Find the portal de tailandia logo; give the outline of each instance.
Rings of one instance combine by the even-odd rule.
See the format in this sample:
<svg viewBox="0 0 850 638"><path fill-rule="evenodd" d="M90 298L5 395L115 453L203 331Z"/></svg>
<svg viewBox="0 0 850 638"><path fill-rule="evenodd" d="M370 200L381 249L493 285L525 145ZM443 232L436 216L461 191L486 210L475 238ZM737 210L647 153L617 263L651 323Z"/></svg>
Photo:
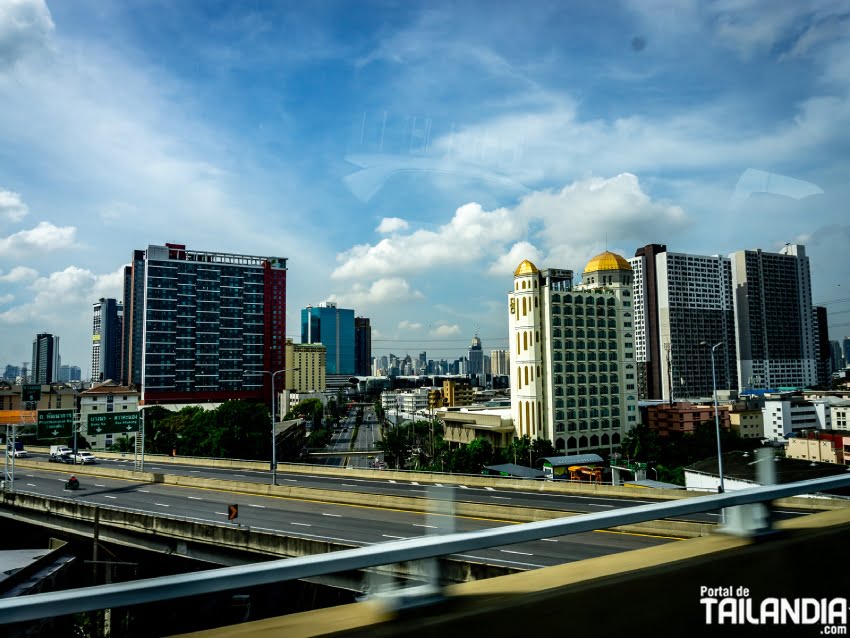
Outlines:
<svg viewBox="0 0 850 638"><path fill-rule="evenodd" d="M847 635L848 602L846 597L821 598L809 597L769 597L759 598L751 594L750 589L742 586L724 586L716 587L700 586L699 600L704 612L705 625L741 625L774 627L791 625L810 626L817 630L814 635Z"/></svg>

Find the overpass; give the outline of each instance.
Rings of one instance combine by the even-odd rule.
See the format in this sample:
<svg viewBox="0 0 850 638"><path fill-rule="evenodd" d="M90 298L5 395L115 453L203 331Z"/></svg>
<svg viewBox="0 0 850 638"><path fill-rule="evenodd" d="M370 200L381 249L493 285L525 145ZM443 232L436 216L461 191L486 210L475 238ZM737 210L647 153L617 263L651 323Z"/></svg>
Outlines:
<svg viewBox="0 0 850 638"><path fill-rule="evenodd" d="M850 538L850 509L843 508L783 522L778 529L772 526L767 505L777 499L849 486L850 475L699 497L469 533L400 541L321 555L221 569L187 575L0 600L0 624L245 587L257 584L423 559L491 546L631 524L718 508L727 508L728 532L628 553L450 587L441 592L434 587L424 596L377 597L367 602L213 630L195 636L331 635L368 636L409 635L516 635L530 631L553 634L568 633L672 635L726 635L728 627L717 628L723 617L711 612L711 605L726 604L726 621L744 625L759 620L771 625L764 635L804 635L800 629L811 629L811 635L847 632L847 600L838 578L818 578L808 557L814 551L818 565L830 547L840 552ZM778 618L769 614L781 598L784 626L774 625ZM803 605L812 628L797 627Z"/></svg>

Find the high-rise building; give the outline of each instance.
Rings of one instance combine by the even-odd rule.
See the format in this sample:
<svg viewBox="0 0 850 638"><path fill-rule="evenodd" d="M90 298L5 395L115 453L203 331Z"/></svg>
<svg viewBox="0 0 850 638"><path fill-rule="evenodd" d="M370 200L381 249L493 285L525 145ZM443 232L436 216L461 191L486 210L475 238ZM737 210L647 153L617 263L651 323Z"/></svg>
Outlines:
<svg viewBox="0 0 850 638"><path fill-rule="evenodd" d="M371 373L371 332L370 319L366 317L355 317L354 321L355 343L355 367L354 374L361 376L369 376Z"/></svg>
<svg viewBox="0 0 850 638"><path fill-rule="evenodd" d="M640 397L650 399L674 399L711 396L716 382L717 389L738 389L735 342L734 306L732 295L731 262L727 257L697 255L668 252L664 246L654 244L640 248L630 262L635 274L634 304L636 357L638 362ZM720 344L714 351L714 375L711 347Z"/></svg>
<svg viewBox="0 0 850 638"><path fill-rule="evenodd" d="M483 350L480 338L475 334L472 339L468 353L468 372L473 381L476 385L479 380L483 382L484 368L484 361Z"/></svg>
<svg viewBox="0 0 850 638"><path fill-rule="evenodd" d="M509 295L509 334L513 361L511 367L511 409L516 435L552 440L557 449L573 453L596 449L611 450L620 444L624 435L637 424L637 388L632 297L633 271L627 260L607 251L595 257L586 265L580 285L572 286L572 270L554 269L540 270L528 260L522 262L514 273L514 289Z"/></svg>
<svg viewBox="0 0 850 638"><path fill-rule="evenodd" d="M830 340L830 355L831 369L834 371L842 370L845 366L840 342L836 340Z"/></svg>
<svg viewBox="0 0 850 638"><path fill-rule="evenodd" d="M3 380L8 382L15 383L16 379L20 376L21 372L21 368L18 366L14 366L7 363L3 376Z"/></svg>
<svg viewBox="0 0 850 638"><path fill-rule="evenodd" d="M491 366L491 373L493 376L510 375L510 356L508 350L491 350L490 356Z"/></svg>
<svg viewBox="0 0 850 638"><path fill-rule="evenodd" d="M72 365L61 365L59 369L58 381L63 382L68 382L81 381L81 371L80 367Z"/></svg>
<svg viewBox="0 0 850 638"><path fill-rule="evenodd" d="M841 343L841 353L842 355L843 367L850 367L850 337L845 336ZM22 374L26 374L23 371Z"/></svg>
<svg viewBox="0 0 850 638"><path fill-rule="evenodd" d="M111 298L102 298L93 304L92 343L91 381L102 382L108 380L121 381L121 361L123 334L123 303Z"/></svg>
<svg viewBox="0 0 850 638"><path fill-rule="evenodd" d="M355 374L355 347L354 310L338 308L335 302L325 302L315 306L309 306L301 310L301 343L322 343L327 349L326 370L328 375Z"/></svg>
<svg viewBox="0 0 850 638"><path fill-rule="evenodd" d="M809 261L802 245L787 245L778 253L767 253L759 249L738 251L731 255L738 359L738 378L742 386L760 388L807 387L817 384L817 352L814 333Z"/></svg>
<svg viewBox="0 0 850 638"><path fill-rule="evenodd" d="M48 333L39 333L33 341L31 371L31 383L48 384L58 380L59 366L59 337Z"/></svg>
<svg viewBox="0 0 850 638"><path fill-rule="evenodd" d="M125 329L123 369L133 383L142 387L142 401L147 404L248 399L271 400L271 378L262 371L277 371L285 368L286 258L187 250L184 244L149 245L146 251L135 251L132 265L125 269Z"/></svg>
<svg viewBox="0 0 850 638"><path fill-rule="evenodd" d="M320 392L326 389L326 348L321 344L296 344L290 339L286 339L286 379L283 387L298 392Z"/></svg>
<svg viewBox="0 0 850 638"><path fill-rule="evenodd" d="M830 385L832 374L835 370L832 366L830 345L828 327L828 316L827 309L823 306L813 306L813 324L816 356L817 374L817 384L821 386L825 386Z"/></svg>

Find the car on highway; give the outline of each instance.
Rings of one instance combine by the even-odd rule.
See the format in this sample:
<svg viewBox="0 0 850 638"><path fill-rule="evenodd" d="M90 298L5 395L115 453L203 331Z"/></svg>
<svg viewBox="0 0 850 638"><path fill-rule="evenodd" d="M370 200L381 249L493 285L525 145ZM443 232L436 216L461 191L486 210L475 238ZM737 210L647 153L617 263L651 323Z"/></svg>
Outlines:
<svg viewBox="0 0 850 638"><path fill-rule="evenodd" d="M24 448L23 443L17 440L14 444L10 443L7 444L7 455L10 457L20 458L24 458L28 457L28 453Z"/></svg>
<svg viewBox="0 0 850 638"><path fill-rule="evenodd" d="M85 451L78 451L76 454L72 456L72 459L81 464L92 464L96 463L96 458L91 452Z"/></svg>

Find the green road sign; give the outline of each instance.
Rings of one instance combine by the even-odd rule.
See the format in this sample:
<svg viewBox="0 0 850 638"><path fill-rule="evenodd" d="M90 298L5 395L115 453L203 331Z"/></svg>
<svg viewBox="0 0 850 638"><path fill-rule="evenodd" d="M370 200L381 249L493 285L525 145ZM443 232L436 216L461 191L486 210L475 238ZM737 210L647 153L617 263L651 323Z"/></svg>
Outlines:
<svg viewBox="0 0 850 638"><path fill-rule="evenodd" d="M73 433L74 415L74 409L66 410L38 410L37 415L37 439L45 439L63 437L68 437Z"/></svg>
<svg viewBox="0 0 850 638"><path fill-rule="evenodd" d="M130 412L128 413L117 413L89 414L87 418L87 431L89 435L109 434L139 432L139 412Z"/></svg>
<svg viewBox="0 0 850 638"><path fill-rule="evenodd" d="M21 386L21 398L22 402L36 402L40 401L41 395L41 384L25 384Z"/></svg>

